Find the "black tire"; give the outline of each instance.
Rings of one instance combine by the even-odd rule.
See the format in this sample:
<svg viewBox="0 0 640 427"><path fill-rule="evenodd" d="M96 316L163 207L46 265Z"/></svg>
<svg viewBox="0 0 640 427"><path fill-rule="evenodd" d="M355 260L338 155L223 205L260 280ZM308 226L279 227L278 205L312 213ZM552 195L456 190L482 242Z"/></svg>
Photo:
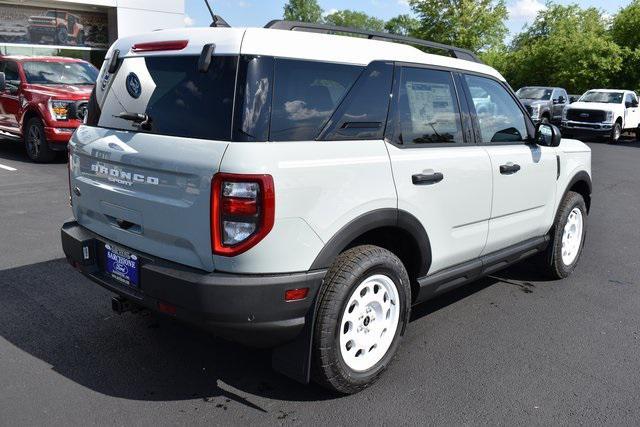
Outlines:
<svg viewBox="0 0 640 427"><path fill-rule="evenodd" d="M540 123L543 124L549 124L551 123L549 117L545 115L545 116L542 117Z"/></svg>
<svg viewBox="0 0 640 427"><path fill-rule="evenodd" d="M640 141L640 125L636 128L635 133L635 137L636 141Z"/></svg>
<svg viewBox="0 0 640 427"><path fill-rule="evenodd" d="M42 122L39 118L34 117L29 120L24 130L24 142L26 151L29 158L36 163L44 163L52 161L55 156L55 152L50 149L45 137L44 126Z"/></svg>
<svg viewBox="0 0 640 427"><path fill-rule="evenodd" d="M613 127L610 134L608 142L610 144L616 144L619 140L620 137L622 133L622 127L620 123L616 122Z"/></svg>
<svg viewBox="0 0 640 427"><path fill-rule="evenodd" d="M66 28L67 27L59 27L56 33L57 41L61 44L66 45L68 42L68 32Z"/></svg>
<svg viewBox="0 0 640 427"><path fill-rule="evenodd" d="M331 390L344 394L350 394L358 392L373 384L381 375L392 360L398 348L410 315L411 290L408 274L400 259L388 250L373 245L363 245L347 250L336 259L328 271L319 298L313 341L312 356L313 378L315 382ZM399 307L397 328L392 341L383 357L369 369L361 371L352 370L344 360L340 350L340 338L343 313L356 288L368 278L378 274L385 275L392 280L397 290ZM362 325L368 326L367 318Z"/></svg>
<svg viewBox="0 0 640 427"><path fill-rule="evenodd" d="M569 191L560 205L558 211L554 225L551 232L551 240L547 249L541 258L543 271L550 279L562 279L567 277L573 272L579 261L583 250L586 236L587 224L587 213L586 204L583 197L578 193ZM563 237L568 218L574 209L581 210L582 222L581 240L574 259L571 263L567 264L563 261L562 250L563 252Z"/></svg>

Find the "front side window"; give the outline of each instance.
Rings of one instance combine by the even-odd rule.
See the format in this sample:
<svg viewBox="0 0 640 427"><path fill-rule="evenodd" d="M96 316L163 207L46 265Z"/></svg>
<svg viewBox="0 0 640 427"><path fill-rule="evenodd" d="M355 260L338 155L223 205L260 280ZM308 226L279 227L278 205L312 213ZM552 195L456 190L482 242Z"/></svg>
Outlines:
<svg viewBox="0 0 640 427"><path fill-rule="evenodd" d="M64 62L42 61L27 61L23 63L23 69L28 83L33 84L55 85L59 84L74 85L94 85L98 75L98 70L91 64L84 62Z"/></svg>
<svg viewBox="0 0 640 427"><path fill-rule="evenodd" d="M492 79L470 75L464 75L471 94L482 139L484 143L515 142L525 141L528 137L528 133L524 114L515 101L501 84Z"/></svg>
<svg viewBox="0 0 640 427"><path fill-rule="evenodd" d="M302 141L315 139L362 71L364 67L356 66L296 60L276 59L274 69L274 90L272 106L272 114L269 139L273 141Z"/></svg>
<svg viewBox="0 0 640 427"><path fill-rule="evenodd" d="M463 143L463 135L460 116L455 88L451 73L444 71L405 67L401 72L397 103L397 128L395 139L397 143L404 145L417 145L439 143Z"/></svg>
<svg viewBox="0 0 640 427"><path fill-rule="evenodd" d="M5 80L11 84L16 85L20 83L20 78L17 63L12 61L7 61L4 66Z"/></svg>

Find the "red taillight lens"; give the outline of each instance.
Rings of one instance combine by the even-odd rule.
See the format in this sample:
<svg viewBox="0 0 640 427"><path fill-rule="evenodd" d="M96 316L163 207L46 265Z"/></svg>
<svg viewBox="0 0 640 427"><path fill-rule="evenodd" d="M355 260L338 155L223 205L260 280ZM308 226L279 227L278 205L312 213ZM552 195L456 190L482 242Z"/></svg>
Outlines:
<svg viewBox="0 0 640 427"><path fill-rule="evenodd" d="M273 179L270 175L249 175L217 173L212 180L211 203L211 232L212 252L217 255L234 256L242 253L254 246L266 236L273 227L275 215L275 195Z"/></svg>
<svg viewBox="0 0 640 427"><path fill-rule="evenodd" d="M290 302L288 301L293 301L302 300L306 298L308 294L309 290L309 288L301 288L297 289L285 290L285 301Z"/></svg>
<svg viewBox="0 0 640 427"><path fill-rule="evenodd" d="M173 41L161 41L157 42L137 43L132 46L132 51L138 53L143 52L160 51L182 50L188 45L188 40L175 40Z"/></svg>

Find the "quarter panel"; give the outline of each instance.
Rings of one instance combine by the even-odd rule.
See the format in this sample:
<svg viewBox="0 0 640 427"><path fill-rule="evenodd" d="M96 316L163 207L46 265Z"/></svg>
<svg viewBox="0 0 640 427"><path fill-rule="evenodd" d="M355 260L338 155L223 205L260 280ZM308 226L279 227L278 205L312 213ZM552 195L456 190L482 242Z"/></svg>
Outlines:
<svg viewBox="0 0 640 427"><path fill-rule="evenodd" d="M309 269L325 243L345 225L360 215L377 209L398 207L388 155L382 140L368 141L324 141L233 143L229 145L221 166L221 172L252 174L269 174L273 176L276 196L275 211L276 226L263 241L248 251L231 259L215 255L216 267L225 271L266 273L302 271Z"/></svg>

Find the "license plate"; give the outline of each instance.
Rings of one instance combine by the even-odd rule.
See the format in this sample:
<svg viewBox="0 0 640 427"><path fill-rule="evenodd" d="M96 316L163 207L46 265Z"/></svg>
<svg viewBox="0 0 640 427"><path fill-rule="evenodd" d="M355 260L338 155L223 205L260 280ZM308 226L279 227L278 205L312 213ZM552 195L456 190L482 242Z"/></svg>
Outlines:
<svg viewBox="0 0 640 427"><path fill-rule="evenodd" d="M106 265L105 270L107 274L116 280L126 285L137 287L139 282L139 277L138 273L139 269L139 263L138 258L136 255L122 249L107 244L105 245Z"/></svg>

